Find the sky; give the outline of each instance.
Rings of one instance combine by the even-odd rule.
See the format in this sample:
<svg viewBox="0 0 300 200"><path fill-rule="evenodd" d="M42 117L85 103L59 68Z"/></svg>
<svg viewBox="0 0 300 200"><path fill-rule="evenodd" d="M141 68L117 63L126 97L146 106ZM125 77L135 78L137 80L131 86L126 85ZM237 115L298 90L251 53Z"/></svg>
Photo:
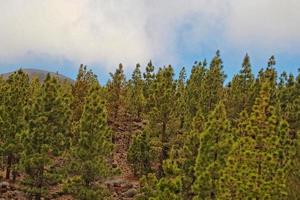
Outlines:
<svg viewBox="0 0 300 200"><path fill-rule="evenodd" d="M83 63L92 69L102 83L106 82L109 77L108 73L114 71L119 63L123 64L128 78L138 62L144 67L150 59L157 66L172 65L177 73L184 66L189 72L194 62L206 58L209 62L219 48L224 65L224 70L229 78L240 70L242 60L247 52L250 56L254 72L265 66L269 57L275 55L277 63L276 67L279 72L285 71L296 74L297 70L300 66L300 0L294 0L135 0L8 0L0 0L0 74L20 68L36 68L60 73L75 79L80 64Z"/></svg>

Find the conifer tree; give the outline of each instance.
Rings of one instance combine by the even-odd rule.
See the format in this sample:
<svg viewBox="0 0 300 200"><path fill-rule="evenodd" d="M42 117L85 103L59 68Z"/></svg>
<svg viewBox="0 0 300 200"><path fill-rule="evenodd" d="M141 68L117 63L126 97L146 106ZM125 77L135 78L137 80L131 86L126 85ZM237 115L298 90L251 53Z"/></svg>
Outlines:
<svg viewBox="0 0 300 200"><path fill-rule="evenodd" d="M133 169L134 174L140 176L147 174L150 170L150 163L152 159L151 150L150 138L147 132L143 131L144 132L140 133L133 137L133 141L128 150L127 159L128 161L131 165Z"/></svg>
<svg viewBox="0 0 300 200"><path fill-rule="evenodd" d="M71 105L71 109L73 110L72 117L72 121L79 121L81 117L83 110L85 99L87 95L91 85L96 81L96 77L91 70L87 70L87 66L84 66L81 64L79 69L75 83L72 88L72 91L73 101Z"/></svg>
<svg viewBox="0 0 300 200"><path fill-rule="evenodd" d="M206 92L204 96L204 99L205 105L202 109L202 112L203 110L205 117L210 111L214 110L215 107L223 96L224 91L223 90L223 84L226 77L226 75L224 74L222 62L220 55L220 51L218 50L215 55L210 64L210 66L205 77L205 85L204 89Z"/></svg>
<svg viewBox="0 0 300 200"><path fill-rule="evenodd" d="M111 133L107 125L106 113L103 100L100 97L100 87L96 82L89 91L88 97L86 99L82 116L80 120L79 137L78 143L71 147L69 161L67 169L68 173L67 181L65 183L66 191L72 194L77 199L87 200L100 199L105 199L106 192L101 185L104 177L105 178L112 173L111 172L108 161L112 150Z"/></svg>
<svg viewBox="0 0 300 200"><path fill-rule="evenodd" d="M174 160L174 155L175 151L171 151L170 154L170 159L167 159L164 163L163 167L165 176L163 177L157 182L156 187L156 192L154 196L153 200L162 200L166 199L183 200L182 195L182 191L183 187L182 182L182 178L180 174L180 169L179 169L175 158Z"/></svg>
<svg viewBox="0 0 300 200"><path fill-rule="evenodd" d="M300 122L299 124L300 118L300 69L298 69L298 75L296 78L296 80L290 75L286 84L283 90L281 90L281 101L282 115L288 122L290 126L290 135L293 139L296 144L296 152L292 159L292 166L289 175L288 184L289 194L288 199L295 199L295 200L300 198L300 144Z"/></svg>
<svg viewBox="0 0 300 200"><path fill-rule="evenodd" d="M114 123L117 119L120 113L120 109L121 107L124 103L125 87L126 84L125 77L122 64L119 64L119 66L115 73L110 73L111 79L108 83L107 85L108 95L107 100L108 116L109 120L114 121Z"/></svg>
<svg viewBox="0 0 300 200"><path fill-rule="evenodd" d="M288 78L287 76L285 81L281 79L278 90L278 96L280 103L281 114L284 119L288 122L290 126L291 136L296 136L296 132L300 130L300 123L298 123L300 118L299 114L300 108L299 104L300 98L300 75L295 79L293 75L291 73Z"/></svg>
<svg viewBox="0 0 300 200"><path fill-rule="evenodd" d="M226 105L228 116L231 120L232 119L236 120L242 110L246 110L249 113L251 110L252 106L254 102L253 94L254 80L254 76L252 73L250 61L250 58L247 53L243 61L242 68L239 74L234 76L231 82L227 92L226 101Z"/></svg>
<svg viewBox="0 0 300 200"><path fill-rule="evenodd" d="M145 81L144 89L144 93L145 97L147 97L151 94L149 94L152 83L154 82L155 76L154 70L155 68L153 65L151 60L150 60L146 67L145 71L147 72L143 73L143 77Z"/></svg>
<svg viewBox="0 0 300 200"><path fill-rule="evenodd" d="M6 174L6 179L10 179L11 173L13 173L13 179L16 180L16 165L20 157L21 146L20 145L19 137L24 131L26 127L25 114L25 108L27 105L29 97L29 77L22 70L18 70L18 71L9 76L6 86L2 90L3 94L1 95L2 105L0 109L0 124L1 149L2 154L5 160Z"/></svg>
<svg viewBox="0 0 300 200"><path fill-rule="evenodd" d="M145 98L146 102L145 108L145 112L149 112L151 108L153 105L152 97L153 93L153 86L155 78L155 74L154 70L155 68L150 60L146 67L146 71L147 72L143 73L144 82L143 89L143 94Z"/></svg>
<svg viewBox="0 0 300 200"><path fill-rule="evenodd" d="M184 132L182 136L178 134L178 140L177 144L174 144L171 151L170 156L167 160L164 161L164 169L165 175L160 182L163 182L164 187L159 187L159 193L163 193L167 192L177 198L188 200L193 198L192 186L196 179L195 172L195 162L197 157L198 151L200 144L200 136L203 130L205 121L203 116L201 110L198 111L192 122L192 130L190 131ZM166 182L170 182L170 187L166 187Z"/></svg>
<svg viewBox="0 0 300 200"><path fill-rule="evenodd" d="M72 112L72 133L75 138L74 137L75 141L77 136L74 135L77 131L78 133L79 123L82 114L86 96L88 95L88 92L90 88L96 80L96 75L94 75L92 71L87 69L87 66L84 66L81 64L78 72L76 80L74 85L72 85L72 98L71 107L70 105Z"/></svg>
<svg viewBox="0 0 300 200"><path fill-rule="evenodd" d="M188 199L186 200L192 199L193 196L192 187L196 179L195 173L195 169L196 159L198 154L198 150L200 146L200 138L201 134L203 131L205 123L205 120L203 116L202 111L199 109L197 113L192 122L192 130L190 131L185 132L183 136L183 143L182 147L179 147L179 152L177 164L179 169L181 170L180 175L182 178L182 195L183 199Z"/></svg>
<svg viewBox="0 0 300 200"><path fill-rule="evenodd" d="M145 103L145 99L143 93L143 84L142 75L140 70L140 66L138 63L132 75L132 79L129 82L129 98L128 100L130 113L134 116L135 119L141 119L141 115L143 111Z"/></svg>
<svg viewBox="0 0 300 200"><path fill-rule="evenodd" d="M140 180L140 193L136 198L136 200L148 200L154 198L156 195L157 197L157 191L156 186L158 182L158 180L155 174L151 173L148 174L143 176Z"/></svg>
<svg viewBox="0 0 300 200"><path fill-rule="evenodd" d="M206 65L205 65L200 62L196 62L192 69L191 74L188 80L187 81L187 85L186 89L187 95L186 103L187 107L187 117L185 126L187 130L191 129L191 122L195 116L199 108L200 109L202 113L205 106L205 96L205 77L207 72Z"/></svg>
<svg viewBox="0 0 300 200"><path fill-rule="evenodd" d="M258 96L262 86L265 82L269 82L270 92L270 93L272 104L278 103L278 101L275 101L278 99L276 90L277 82L277 73L275 67L276 63L275 58L274 56L271 56L268 61L268 64L266 69L265 70L261 69L259 72L256 83L256 97Z"/></svg>
<svg viewBox="0 0 300 200"><path fill-rule="evenodd" d="M41 83L39 79L37 78L33 78L30 82L30 104L31 106L34 102L34 99L38 97L39 96L41 87ZM28 109L28 106L27 107Z"/></svg>
<svg viewBox="0 0 300 200"><path fill-rule="evenodd" d="M260 93L255 102L250 118L246 124L239 126L243 128L243 134L238 134L239 136L227 160L227 165L220 180L219 190L220 190L218 198L223 199L287 199L287 193L286 183L291 161L292 149L292 145L288 133L288 124L277 116L274 108L271 104L271 91L270 82L266 81L261 87Z"/></svg>
<svg viewBox="0 0 300 200"><path fill-rule="evenodd" d="M187 112L186 99L187 101L187 94L185 81L186 77L186 72L184 67L183 67L180 72L179 75L179 79L177 80L176 91L176 114L178 118L179 122L179 130L183 131L184 125L186 124Z"/></svg>
<svg viewBox="0 0 300 200"><path fill-rule="evenodd" d="M167 158L170 147L171 140L174 136L175 130L172 129L172 124L171 124L173 117L175 93L175 86L173 78L173 69L171 66L160 68L155 80L154 85L153 100L154 106L151 110L149 119L150 121L149 125L151 132L151 138L159 138L159 146L157 147L159 150L158 157L159 163L159 168L158 173L160 177L163 175L163 161Z"/></svg>
<svg viewBox="0 0 300 200"><path fill-rule="evenodd" d="M4 100L6 89L6 82L2 77L1 75L0 77L0 95L1 93L0 98L0 102L1 104L0 105L3 105L4 104Z"/></svg>
<svg viewBox="0 0 300 200"><path fill-rule="evenodd" d="M23 140L24 150L21 161L22 167L26 175L24 181L27 193L36 200L40 200L42 197L47 196L47 189L51 183L58 181L59 175L57 172L57 168L55 164L55 158L61 154L65 147L65 135L67 135L69 131L69 110L68 112L69 105L64 105L61 94L60 87L57 80L48 74L43 84L38 96L33 103L29 116L29 121L28 130L22 136Z"/></svg>
<svg viewBox="0 0 300 200"><path fill-rule="evenodd" d="M232 138L229 121L227 120L225 108L224 104L221 101L210 115L203 131L200 136L200 144L195 166L195 172L196 180L193 185L193 191L196 195L194 199L216 199L218 194L218 184L221 171L225 166L225 161L230 150L231 146Z"/></svg>

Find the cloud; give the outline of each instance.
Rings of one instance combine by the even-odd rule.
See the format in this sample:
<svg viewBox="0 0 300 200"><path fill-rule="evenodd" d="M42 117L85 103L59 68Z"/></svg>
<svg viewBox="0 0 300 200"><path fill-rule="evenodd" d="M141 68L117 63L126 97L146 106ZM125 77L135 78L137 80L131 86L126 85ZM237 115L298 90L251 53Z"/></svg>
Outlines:
<svg viewBox="0 0 300 200"><path fill-rule="evenodd" d="M46 55L52 58L64 59L87 64L94 63L100 63L108 69L113 68L120 62L132 66L137 62L146 62L151 59L159 63L176 63L179 58L179 48L183 47L188 50L201 49L203 44L218 38L241 48L247 47L266 48L280 47L282 50L294 48L300 41L299 37L300 31L298 24L300 20L300 0L225 0L221 1L215 0L151 0L72 0L11 0L2 2L0 9L1 16L0 21L1 28L0 33L0 58L2 62L11 62L17 60L21 61L28 56L37 55Z"/></svg>
<svg viewBox="0 0 300 200"><path fill-rule="evenodd" d="M232 0L231 2L229 15L227 16L226 23L226 31L225 29L226 38L235 45L241 48L252 48L283 52L294 51L300 45L300 25L299 27L300 19L300 0L250 0L246 1L238 0ZM300 53L298 49L298 54Z"/></svg>
<svg viewBox="0 0 300 200"><path fill-rule="evenodd" d="M114 65L121 61L132 66L136 62L145 62L151 59L161 62L175 62L177 58L176 51L176 41L178 32L184 24L192 24L194 20L199 23L199 17L203 17L202 22L210 23L212 15L218 15L218 11L215 7L218 1L200 0L192 0L188 3L181 0L167 1L152 0L154 1L138 0L120 0L112 1L102 0L98 1L90 0L76 0L72 1L64 0L12 0L2 5L0 9L1 15L0 21L1 27L0 36L1 40L0 51L0 57L4 60L22 59L28 55L46 54L52 57L60 56L66 59L88 63L102 63L108 66ZM190 31L194 40L199 39L195 34L198 30L198 24L193 24ZM203 31L200 35L204 36L207 31Z"/></svg>

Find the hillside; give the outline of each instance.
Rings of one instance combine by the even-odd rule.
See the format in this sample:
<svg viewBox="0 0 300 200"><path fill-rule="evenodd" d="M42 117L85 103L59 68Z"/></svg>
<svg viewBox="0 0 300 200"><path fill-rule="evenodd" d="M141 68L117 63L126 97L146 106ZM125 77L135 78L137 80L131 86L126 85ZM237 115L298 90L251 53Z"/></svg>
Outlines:
<svg viewBox="0 0 300 200"><path fill-rule="evenodd" d="M223 69L221 56L217 52L209 65L198 62L192 68L191 74L187 77L184 67L176 79L173 66L162 67L157 71L150 61L143 72L138 64L132 73L132 78L126 79L122 64L117 68L106 85L100 85L94 73L81 64L75 83L70 87L64 87L66 83L47 76L43 84L28 81L28 76L21 71L13 73L9 81L0 79L0 154L2 160L0 174L0 199L15 200L31 199L38 200L46 199L63 200L92 200L109 199L113 200L180 199L188 200L197 199L285 199L300 200L300 151L298 134L300 130L300 73L287 77L285 72L280 75L275 67L275 57L271 57L268 62L268 66L257 75L253 74L249 55L245 56L240 71L225 85L226 74ZM45 73L37 73L41 79Z"/></svg>
<svg viewBox="0 0 300 200"><path fill-rule="evenodd" d="M50 73L50 75L57 77L61 80L67 80L69 82L73 83L74 81L72 79L61 74L56 73L47 71L46 70L42 70L31 68L27 68L23 69L22 67L22 70L27 74L28 74L31 79L35 77L38 77L40 81L43 81L46 77L47 74ZM3 76L5 78L9 77L14 71L12 72L10 72L2 74L0 76Z"/></svg>

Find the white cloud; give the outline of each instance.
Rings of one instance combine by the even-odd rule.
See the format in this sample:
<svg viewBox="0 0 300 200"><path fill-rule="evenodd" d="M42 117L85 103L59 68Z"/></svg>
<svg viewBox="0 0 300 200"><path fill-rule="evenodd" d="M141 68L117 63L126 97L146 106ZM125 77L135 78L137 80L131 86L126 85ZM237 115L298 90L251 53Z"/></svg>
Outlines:
<svg viewBox="0 0 300 200"><path fill-rule="evenodd" d="M241 48L253 48L262 49L280 52L287 51L285 52L296 50L300 43L300 0L250 0L246 1L238 0L232 0L229 14L226 20L226 37L236 45ZM297 53L300 53L299 49Z"/></svg>
<svg viewBox="0 0 300 200"><path fill-rule="evenodd" d="M127 65L133 65L137 62L147 62L150 58L160 63L175 63L178 56L178 34L187 27L181 40L187 48L193 48L211 37L222 37L237 46L242 47L254 46L258 48L290 48L300 44L300 11L300 0L294 0L214 0L91 0L12 0L8 1L0 0L1 5L0 10L0 58L2 62L9 62L20 59L29 54L36 55L48 55L52 57L58 57L81 63L102 63L102 66L114 67L119 61Z"/></svg>
<svg viewBox="0 0 300 200"><path fill-rule="evenodd" d="M0 21L1 28L0 35L1 40L0 51L0 56L2 60L12 60L24 57L29 52L35 54L46 54L50 56L61 56L67 59L88 63L100 62L110 66L114 65L119 62L132 65L136 62L145 62L151 59L161 62L174 62L176 59L176 38L177 32L183 24L193 20L198 21L200 16L209 21L212 15L218 15L216 7L217 1L201 0L192 0L188 2L180 0L169 1L163 0L155 0L151 1L143 0L117 0L113 1L102 0L98 1L92 0L75 0L71 1L65 0L11 0L2 3L0 9L1 16ZM198 30L198 25L194 24L191 29Z"/></svg>

